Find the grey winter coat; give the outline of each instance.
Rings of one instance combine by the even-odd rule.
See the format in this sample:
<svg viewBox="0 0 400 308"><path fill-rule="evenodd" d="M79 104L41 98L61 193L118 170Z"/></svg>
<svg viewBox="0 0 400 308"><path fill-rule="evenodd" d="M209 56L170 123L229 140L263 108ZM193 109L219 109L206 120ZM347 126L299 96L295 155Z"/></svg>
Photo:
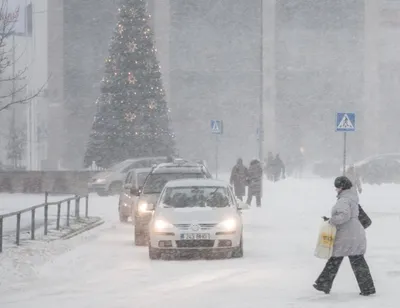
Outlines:
<svg viewBox="0 0 400 308"><path fill-rule="evenodd" d="M337 230L332 256L336 257L358 255L364 255L366 251L366 233L358 218L359 213L358 202L358 194L353 190L343 190L338 195L338 199L331 212L331 217L329 221L332 225L336 226Z"/></svg>
<svg viewBox="0 0 400 308"><path fill-rule="evenodd" d="M249 194L256 196L258 195L262 196L262 182L263 170L261 164L258 160L252 160L248 169L249 190Z"/></svg>
<svg viewBox="0 0 400 308"><path fill-rule="evenodd" d="M246 182L248 174L248 171L246 167L242 164L238 164L233 167L231 174L230 181L230 182L234 187L235 195L238 197L243 197L246 193Z"/></svg>

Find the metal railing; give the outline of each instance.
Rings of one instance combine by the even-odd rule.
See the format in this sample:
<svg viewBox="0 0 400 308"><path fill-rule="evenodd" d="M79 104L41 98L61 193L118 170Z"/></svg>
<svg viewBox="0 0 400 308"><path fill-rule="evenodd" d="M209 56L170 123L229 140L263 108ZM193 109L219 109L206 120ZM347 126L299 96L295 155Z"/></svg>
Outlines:
<svg viewBox="0 0 400 308"><path fill-rule="evenodd" d="M57 207L56 222L56 230L60 230L61 226L62 209L63 205L66 205L65 222L66 227L70 226L71 217L76 219L80 217L80 207L81 199L85 199L85 218L88 218L89 204L89 196L82 197L77 195L69 198L54 202L48 202L48 193L45 194L45 203L37 205L21 210L0 215L0 254L3 250L4 226L5 219L16 217L15 240L15 245L20 245L21 233L21 218L23 214L30 213L30 239L35 241L35 234L37 227L36 220L37 214L36 216L37 209L44 209L43 220L44 236L48 235L49 223L49 209L52 205ZM74 202L74 215L71 215L71 202Z"/></svg>

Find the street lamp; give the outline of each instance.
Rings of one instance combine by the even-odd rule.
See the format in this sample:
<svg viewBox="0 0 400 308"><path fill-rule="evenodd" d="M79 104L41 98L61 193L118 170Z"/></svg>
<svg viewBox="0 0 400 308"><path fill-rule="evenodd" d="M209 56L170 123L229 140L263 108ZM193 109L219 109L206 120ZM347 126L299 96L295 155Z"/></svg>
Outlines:
<svg viewBox="0 0 400 308"><path fill-rule="evenodd" d="M263 42L264 32L263 25L264 27L263 8L263 0L260 0L260 73L259 80L260 84L259 103L259 128L258 132L259 132L258 140L259 152L259 159L262 163L264 159L263 147L264 137L264 110L263 105L264 95L263 90L264 92L264 70L263 65L264 67L263 54Z"/></svg>

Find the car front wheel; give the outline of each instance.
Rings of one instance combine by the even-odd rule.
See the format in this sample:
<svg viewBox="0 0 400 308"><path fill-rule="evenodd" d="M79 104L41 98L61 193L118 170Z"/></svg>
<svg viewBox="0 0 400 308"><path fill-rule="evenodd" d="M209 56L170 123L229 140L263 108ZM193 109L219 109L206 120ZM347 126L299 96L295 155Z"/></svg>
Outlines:
<svg viewBox="0 0 400 308"><path fill-rule="evenodd" d="M235 248L234 249L232 253L232 258L242 258L244 255L243 242L243 238L241 235L241 239L240 242L239 247Z"/></svg>
<svg viewBox="0 0 400 308"><path fill-rule="evenodd" d="M126 223L128 220L128 216L124 216L124 215L120 213L119 217L120 215L120 222L122 222Z"/></svg>
<svg viewBox="0 0 400 308"><path fill-rule="evenodd" d="M152 260L159 260L161 257L161 251L159 249L151 247L150 243L149 245L149 249L148 247L149 254L149 258Z"/></svg>
<svg viewBox="0 0 400 308"><path fill-rule="evenodd" d="M147 241L147 239L146 235L144 231L137 228L136 229L136 224L135 227L135 245L138 246L145 246Z"/></svg>

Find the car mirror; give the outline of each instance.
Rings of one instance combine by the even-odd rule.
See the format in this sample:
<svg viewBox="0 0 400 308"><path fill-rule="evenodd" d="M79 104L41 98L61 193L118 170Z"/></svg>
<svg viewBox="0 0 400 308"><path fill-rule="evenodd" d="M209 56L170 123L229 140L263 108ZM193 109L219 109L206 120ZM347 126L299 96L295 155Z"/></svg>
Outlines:
<svg viewBox="0 0 400 308"><path fill-rule="evenodd" d="M151 203L150 202L147 206L147 210L150 211L154 211L155 207L155 205Z"/></svg>
<svg viewBox="0 0 400 308"><path fill-rule="evenodd" d="M132 189L132 184L128 183L126 184L124 184L124 188L125 190L129 190Z"/></svg>
<svg viewBox="0 0 400 308"><path fill-rule="evenodd" d="M131 187L130 190L131 195L138 196L140 195L140 190L134 187Z"/></svg>
<svg viewBox="0 0 400 308"><path fill-rule="evenodd" d="M249 209L249 205L246 203L240 200L237 200L238 205L238 209L241 210L247 210Z"/></svg>

